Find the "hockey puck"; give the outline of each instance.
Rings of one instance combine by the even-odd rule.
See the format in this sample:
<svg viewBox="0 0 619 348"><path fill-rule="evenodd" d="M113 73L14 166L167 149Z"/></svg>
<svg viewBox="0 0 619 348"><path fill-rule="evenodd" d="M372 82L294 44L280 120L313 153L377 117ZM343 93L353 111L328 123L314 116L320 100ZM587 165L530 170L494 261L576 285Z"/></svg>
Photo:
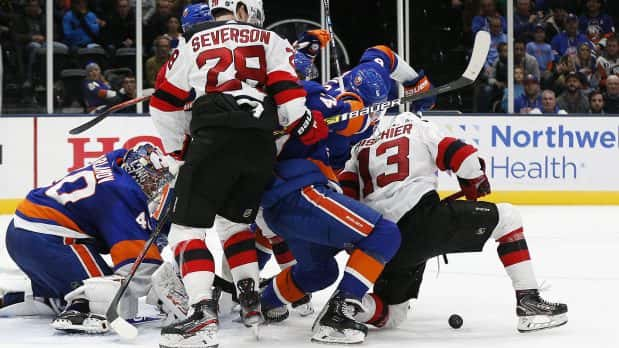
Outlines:
<svg viewBox="0 0 619 348"><path fill-rule="evenodd" d="M463 324L463 320L461 316L457 314L453 314L449 317L448 321L450 326L455 329L459 329Z"/></svg>

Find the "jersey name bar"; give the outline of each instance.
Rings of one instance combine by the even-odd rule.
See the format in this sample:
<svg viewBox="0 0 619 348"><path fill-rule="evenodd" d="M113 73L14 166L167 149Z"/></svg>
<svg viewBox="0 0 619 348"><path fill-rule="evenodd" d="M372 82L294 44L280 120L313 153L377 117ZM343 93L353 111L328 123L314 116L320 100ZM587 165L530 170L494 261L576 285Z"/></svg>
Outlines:
<svg viewBox="0 0 619 348"><path fill-rule="evenodd" d="M193 51L195 52L204 47L209 47L219 45L229 41L233 41L239 43L247 43L260 42L269 45L271 32L258 29L241 29L226 27L217 30L205 32L198 36L194 36L191 40Z"/></svg>
<svg viewBox="0 0 619 348"><path fill-rule="evenodd" d="M401 125L396 127L392 127L385 130L380 133L380 135L372 138L365 139L359 142L359 146L370 146L376 143L380 140L388 139L390 138L397 137L403 134L411 134L412 129L413 125L411 124Z"/></svg>

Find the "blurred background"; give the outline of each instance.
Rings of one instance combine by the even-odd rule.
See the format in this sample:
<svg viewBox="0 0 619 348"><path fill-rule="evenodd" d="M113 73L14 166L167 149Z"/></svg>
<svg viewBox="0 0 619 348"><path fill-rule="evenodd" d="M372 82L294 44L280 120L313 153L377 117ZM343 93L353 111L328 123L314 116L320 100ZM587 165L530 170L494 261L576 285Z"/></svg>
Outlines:
<svg viewBox="0 0 619 348"><path fill-rule="evenodd" d="M50 0L53 14L47 14L45 0L0 0L1 98L2 114L85 113L107 104L134 98L141 78L142 89L152 88L156 73L178 43L181 32L179 17L189 0L142 0L142 18L136 18L135 0ZM566 113L619 113L619 47L615 35L615 24L619 19L619 0L514 0L514 112ZM409 31L407 61L417 70L423 69L435 86L456 79L466 67L475 32L482 30L490 31L492 38L492 47L483 73L475 86L439 97L437 109L482 113L508 111L506 88L508 76L507 66L507 0L405 0ZM337 54L345 65L354 65L364 50L373 45L384 44L398 50L398 1L357 0L353 1L331 0L331 15L335 33L340 40ZM321 1L264 0L266 18L265 25L293 41L299 33L321 24ZM48 35L53 35L52 82L48 84L46 55ZM93 93L92 82L108 85L114 96ZM141 57L136 59L137 50L136 21L142 24ZM336 74L333 69L322 74L320 81ZM53 21L51 33L46 28L48 18ZM137 60L141 62L141 71L137 71Z"/></svg>

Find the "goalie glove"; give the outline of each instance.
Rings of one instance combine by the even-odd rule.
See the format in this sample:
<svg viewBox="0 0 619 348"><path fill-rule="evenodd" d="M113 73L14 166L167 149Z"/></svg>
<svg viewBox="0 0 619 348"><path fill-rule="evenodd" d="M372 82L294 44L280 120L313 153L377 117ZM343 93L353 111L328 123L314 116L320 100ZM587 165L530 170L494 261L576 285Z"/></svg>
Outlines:
<svg viewBox="0 0 619 348"><path fill-rule="evenodd" d="M471 179L466 179L458 177L458 181L461 188L467 200L476 200L481 197L485 196L491 193L491 189L490 184L485 172L485 161L481 158L479 158L480 166L483 173L479 176Z"/></svg>

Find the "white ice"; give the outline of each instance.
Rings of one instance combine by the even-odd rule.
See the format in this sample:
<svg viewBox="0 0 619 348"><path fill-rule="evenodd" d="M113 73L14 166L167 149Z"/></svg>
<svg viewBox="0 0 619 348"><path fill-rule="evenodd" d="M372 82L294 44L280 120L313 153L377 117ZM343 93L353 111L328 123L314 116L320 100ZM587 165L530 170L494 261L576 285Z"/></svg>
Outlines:
<svg viewBox="0 0 619 348"><path fill-rule="evenodd" d="M497 255L495 243L490 240L482 253L454 255L449 256L449 265L442 264L438 273L436 259L429 262L419 300L413 303L408 320L400 329L388 331L370 330L364 347L470 347L531 348L535 347L584 348L619 347L619 328L614 319L619 313L619 263L617 259L619 252L619 207L558 207L520 206L525 223L525 233L538 278L547 289L542 295L549 300L566 302L569 307L569 322L565 326L549 330L525 334L517 333L513 291ZM125 342L112 333L103 336L67 335L57 333L49 326L50 318L0 318L0 347L157 347L159 329L144 326L135 342ZM261 328L261 341L256 341L250 331L231 321L231 316L224 317L219 335L221 348L278 346L282 347L316 347L310 340L310 327L314 317L301 318L293 314L287 322ZM10 264L4 248L4 232L10 217L0 215L0 229L1 233L0 264L4 269L4 276L0 275L0 285L11 285L10 279L15 279L15 273L6 271L15 266ZM448 326L447 319L451 313L459 313L464 319L464 326L456 331ZM317 309L321 309L332 289L315 294L313 303ZM274 271L276 266L269 264L269 270ZM344 256L340 255L340 265L344 262Z"/></svg>

